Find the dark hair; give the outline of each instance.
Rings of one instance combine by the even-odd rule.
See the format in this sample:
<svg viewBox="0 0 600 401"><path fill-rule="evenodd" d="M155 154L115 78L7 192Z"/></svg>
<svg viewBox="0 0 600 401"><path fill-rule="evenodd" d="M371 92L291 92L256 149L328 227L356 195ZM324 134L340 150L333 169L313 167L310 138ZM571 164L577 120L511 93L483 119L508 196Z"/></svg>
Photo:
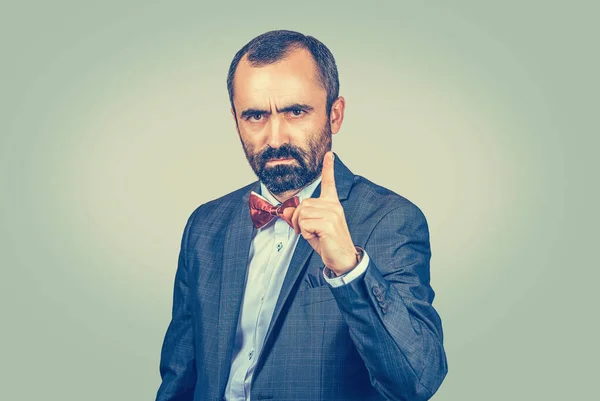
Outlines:
<svg viewBox="0 0 600 401"><path fill-rule="evenodd" d="M327 93L326 104L326 111L329 116L333 102L339 97L339 83L337 67L333 55L325 45L314 37L305 35L294 31L284 30L274 30L262 34L254 38L238 51L231 62L227 78L227 85L231 106L235 113L233 101L234 94L233 81L235 72L240 60L246 55L251 66L258 67L274 63L282 59L292 50L300 48L307 49L311 54L317 67L319 81Z"/></svg>

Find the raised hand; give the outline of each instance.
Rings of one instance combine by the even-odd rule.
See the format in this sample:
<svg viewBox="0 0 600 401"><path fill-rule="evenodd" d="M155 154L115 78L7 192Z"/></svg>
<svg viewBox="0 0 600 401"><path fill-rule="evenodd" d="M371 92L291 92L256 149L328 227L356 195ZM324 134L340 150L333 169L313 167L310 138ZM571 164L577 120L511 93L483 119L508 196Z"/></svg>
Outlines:
<svg viewBox="0 0 600 401"><path fill-rule="evenodd" d="M325 154L323 165L320 198L305 198L294 211L292 217L292 224L295 231L303 236L320 256L327 267L338 275L343 274L356 266L356 251L347 224L342 205L340 204L335 184L333 152L329 151Z"/></svg>

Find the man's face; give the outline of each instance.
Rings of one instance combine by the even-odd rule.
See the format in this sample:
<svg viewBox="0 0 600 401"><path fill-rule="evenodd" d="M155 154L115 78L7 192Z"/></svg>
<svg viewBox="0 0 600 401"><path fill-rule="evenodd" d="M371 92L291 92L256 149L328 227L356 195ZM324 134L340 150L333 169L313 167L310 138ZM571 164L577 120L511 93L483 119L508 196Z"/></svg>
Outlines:
<svg viewBox="0 0 600 401"><path fill-rule="evenodd" d="M292 50L284 59L273 64L257 67L251 67L244 56L240 62L235 73L234 84L234 101L237 130L248 161L257 176L273 194L277 195L287 191L299 189L307 185L320 175L324 154L331 149L332 132L329 117L326 113L326 91L319 85L316 66L310 52L304 49Z"/></svg>

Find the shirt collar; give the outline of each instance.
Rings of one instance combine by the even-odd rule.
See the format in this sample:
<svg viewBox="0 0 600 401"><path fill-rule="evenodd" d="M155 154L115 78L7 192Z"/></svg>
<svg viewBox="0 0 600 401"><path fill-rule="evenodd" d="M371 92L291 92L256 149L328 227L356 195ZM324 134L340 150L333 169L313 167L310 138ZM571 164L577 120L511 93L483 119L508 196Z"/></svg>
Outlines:
<svg viewBox="0 0 600 401"><path fill-rule="evenodd" d="M322 176L320 174L313 182L306 186L294 196L298 196L300 202L305 199L311 197L314 191L321 181ZM262 182L260 182L260 188L262 196L265 200L269 201L272 205L276 206L280 204L280 203L270 192Z"/></svg>

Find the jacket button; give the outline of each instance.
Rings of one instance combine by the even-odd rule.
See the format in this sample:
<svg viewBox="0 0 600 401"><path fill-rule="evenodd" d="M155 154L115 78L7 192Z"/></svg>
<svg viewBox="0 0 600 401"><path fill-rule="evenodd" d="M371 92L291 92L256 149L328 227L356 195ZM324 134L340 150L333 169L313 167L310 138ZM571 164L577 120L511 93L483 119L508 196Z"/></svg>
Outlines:
<svg viewBox="0 0 600 401"><path fill-rule="evenodd" d="M383 292L382 291L379 287L375 285L374 287L373 285L372 291L375 296L381 296L379 295Z"/></svg>

